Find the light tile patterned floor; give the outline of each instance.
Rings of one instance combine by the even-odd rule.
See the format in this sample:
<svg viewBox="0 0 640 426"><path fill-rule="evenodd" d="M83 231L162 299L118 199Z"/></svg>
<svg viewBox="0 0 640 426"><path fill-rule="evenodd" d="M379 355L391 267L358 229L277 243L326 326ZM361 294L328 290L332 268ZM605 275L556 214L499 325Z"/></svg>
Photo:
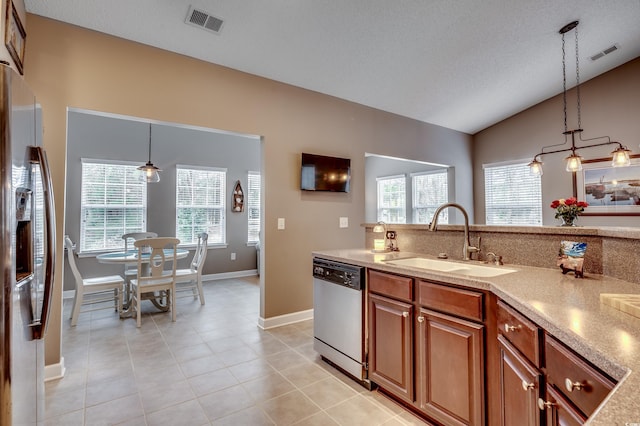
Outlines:
<svg viewBox="0 0 640 426"><path fill-rule="evenodd" d="M68 318L72 301L64 300L63 347L67 375L63 379L46 383L46 425L194 425L368 425L421 425L426 424L376 392L370 392L319 359L312 347L313 322L308 321L264 331L257 327L259 312L259 290L256 277L208 282L204 284L206 305L189 297L177 300L178 320L173 323L169 314L159 312L146 300L142 327L137 330L134 319L119 320L112 310L95 311L81 314L77 327L71 327Z"/></svg>

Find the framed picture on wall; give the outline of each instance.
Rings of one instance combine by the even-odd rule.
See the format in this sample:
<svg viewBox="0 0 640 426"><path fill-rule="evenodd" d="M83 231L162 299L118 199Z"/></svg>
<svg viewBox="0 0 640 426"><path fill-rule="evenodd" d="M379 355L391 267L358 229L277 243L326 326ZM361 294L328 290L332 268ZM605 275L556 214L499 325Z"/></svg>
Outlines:
<svg viewBox="0 0 640 426"><path fill-rule="evenodd" d="M575 174L575 196L580 200L586 201L589 205L584 211L583 216L599 216L603 215L622 216L640 215L640 155L631 155L631 165L627 167L612 167L610 158L602 158L583 161L583 170Z"/></svg>
<svg viewBox="0 0 640 426"><path fill-rule="evenodd" d="M5 26L5 45L14 62L16 67L21 75L23 74L23 68L25 49L26 32L25 31L19 16L12 1L8 0L7 3Z"/></svg>

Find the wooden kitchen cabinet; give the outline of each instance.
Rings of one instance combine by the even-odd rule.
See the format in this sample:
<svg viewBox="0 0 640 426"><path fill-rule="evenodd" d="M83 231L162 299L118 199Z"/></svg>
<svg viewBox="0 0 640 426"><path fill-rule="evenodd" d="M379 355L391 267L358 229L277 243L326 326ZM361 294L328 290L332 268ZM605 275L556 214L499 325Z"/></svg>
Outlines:
<svg viewBox="0 0 640 426"><path fill-rule="evenodd" d="M414 402L413 333L413 305L375 294L370 294L368 303L369 309L369 379L395 395L410 403Z"/></svg>
<svg viewBox="0 0 640 426"><path fill-rule="evenodd" d="M467 320L421 308L417 317L417 351L418 367L417 372L418 406L430 417L444 424L459 425L483 425L485 416L484 391L484 326Z"/></svg>
<svg viewBox="0 0 640 426"><path fill-rule="evenodd" d="M538 406L538 401L543 377L542 373L525 358L503 335L498 335L498 342L500 349L500 386L501 414L500 425L505 426L535 426L541 423L541 412Z"/></svg>
<svg viewBox="0 0 640 426"><path fill-rule="evenodd" d="M517 426L558 425L569 426L583 424L613 388L616 382L548 333L524 315L489 292L378 271L368 270L368 340L369 380L383 390L429 420L444 425L488 425Z"/></svg>
<svg viewBox="0 0 640 426"><path fill-rule="evenodd" d="M504 302L498 300L497 309L498 343L500 350L500 372L501 422L502 426L517 425L536 425L545 424L549 426L561 425L565 426L582 425L613 388L615 382L584 359Z"/></svg>
<svg viewBox="0 0 640 426"><path fill-rule="evenodd" d="M551 386L547 384L546 389L546 394L544 400L540 399L538 404L540 409L546 411L546 426L582 426L586 421L586 417L573 407L573 405Z"/></svg>
<svg viewBox="0 0 640 426"><path fill-rule="evenodd" d="M407 403L416 410L444 425L484 425L486 417L485 390L485 350L484 293L377 271L370 271L368 276L369 338L369 379L388 393Z"/></svg>

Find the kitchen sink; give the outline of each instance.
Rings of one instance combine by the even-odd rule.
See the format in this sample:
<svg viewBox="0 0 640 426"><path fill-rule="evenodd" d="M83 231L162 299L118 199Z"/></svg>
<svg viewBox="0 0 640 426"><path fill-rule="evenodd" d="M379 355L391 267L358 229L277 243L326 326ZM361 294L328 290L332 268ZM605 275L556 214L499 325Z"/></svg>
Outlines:
<svg viewBox="0 0 640 426"><path fill-rule="evenodd" d="M514 269L484 265L452 262L448 261L424 258L415 257L408 258L389 260L384 263L386 263L400 266L404 266L431 270L465 275L479 277L492 277L518 272Z"/></svg>

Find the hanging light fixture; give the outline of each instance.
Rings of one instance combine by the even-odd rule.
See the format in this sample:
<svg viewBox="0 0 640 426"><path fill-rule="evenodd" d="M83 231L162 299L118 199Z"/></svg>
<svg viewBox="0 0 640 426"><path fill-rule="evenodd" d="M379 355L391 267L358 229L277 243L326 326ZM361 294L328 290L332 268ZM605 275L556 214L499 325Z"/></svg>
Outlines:
<svg viewBox="0 0 640 426"><path fill-rule="evenodd" d="M629 155L631 151L621 144L620 142L612 141L609 136L604 136L587 139L582 139L581 134L583 130L581 126L581 109L579 63L578 36L577 27L580 21L573 21L559 30L559 32L562 36L562 58L563 80L563 95L564 127L565 143L553 145L543 147L541 152L535 155L533 160L528 164L531 173L539 176L543 174L542 163L539 158L546 154L565 152L570 152L569 156L565 158L566 164L566 171L571 172L582 171L582 157L575 152L580 149L595 147L613 144L617 146L612 153L612 167L622 167L630 165L630 159ZM565 49L565 34L575 29L576 90L577 106L577 128L569 130L567 124L567 93L566 72ZM606 139L606 142L595 143L582 146L576 146L576 134L578 135L579 141L584 142ZM568 148L552 150L547 149L567 144L567 136L571 135L571 146Z"/></svg>
<svg viewBox="0 0 640 426"><path fill-rule="evenodd" d="M160 181L160 177L159 172L162 170L152 164L151 159L151 123L149 123L149 159L147 163L143 166L138 167L137 169L144 172L146 177L146 183L155 183Z"/></svg>

